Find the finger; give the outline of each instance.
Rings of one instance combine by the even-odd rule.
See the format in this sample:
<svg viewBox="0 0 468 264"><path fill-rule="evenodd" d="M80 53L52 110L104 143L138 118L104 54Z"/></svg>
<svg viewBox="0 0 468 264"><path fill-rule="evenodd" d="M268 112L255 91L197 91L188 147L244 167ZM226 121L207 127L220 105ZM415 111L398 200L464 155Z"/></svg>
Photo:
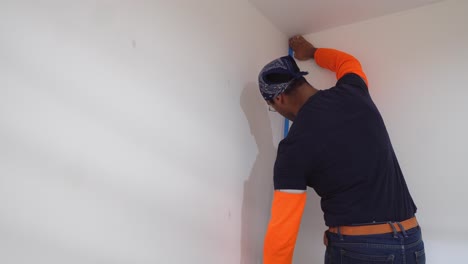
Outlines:
<svg viewBox="0 0 468 264"><path fill-rule="evenodd" d="M296 46L297 42L297 38L295 37L293 37L289 39L289 46L294 49L295 47L296 49L297 44Z"/></svg>
<svg viewBox="0 0 468 264"><path fill-rule="evenodd" d="M296 35L291 38L293 41L297 41L301 40L302 35L301 37L301 35Z"/></svg>

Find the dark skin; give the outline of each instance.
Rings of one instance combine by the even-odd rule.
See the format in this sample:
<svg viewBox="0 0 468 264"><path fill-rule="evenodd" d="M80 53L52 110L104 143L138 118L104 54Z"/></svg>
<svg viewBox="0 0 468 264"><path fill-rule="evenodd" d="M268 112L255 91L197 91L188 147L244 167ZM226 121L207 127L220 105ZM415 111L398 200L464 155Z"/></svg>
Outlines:
<svg viewBox="0 0 468 264"><path fill-rule="evenodd" d="M295 58L301 61L304 61L310 59L314 59L314 55L317 49L309 42L302 36L298 35L293 37L289 39L289 47L293 49Z"/></svg>
<svg viewBox="0 0 468 264"><path fill-rule="evenodd" d="M304 83L291 93L286 95L287 94L281 94L273 99L273 103L267 102L272 107L279 113L284 117L292 121L296 118L297 114L307 100L318 91L308 83ZM289 39L289 47L293 49L295 58L302 61L313 59L316 49L311 43L306 40L301 36L295 36Z"/></svg>

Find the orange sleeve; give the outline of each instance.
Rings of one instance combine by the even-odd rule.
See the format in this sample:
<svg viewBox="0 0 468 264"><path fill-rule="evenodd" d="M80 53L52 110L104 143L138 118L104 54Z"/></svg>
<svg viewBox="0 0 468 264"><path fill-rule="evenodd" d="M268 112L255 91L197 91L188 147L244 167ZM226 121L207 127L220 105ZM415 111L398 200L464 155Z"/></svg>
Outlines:
<svg viewBox="0 0 468 264"><path fill-rule="evenodd" d="M302 216L306 201L306 192L302 193L289 193L276 190L274 194L270 220L264 242L264 255L263 264L291 264L292 262L296 240L299 229Z"/></svg>
<svg viewBox="0 0 468 264"><path fill-rule="evenodd" d="M336 73L336 78L339 79L348 73L354 73L358 75L365 81L366 85L368 85L368 81L366 76L362 69L360 62L356 58L349 54L334 49L320 48L316 50L314 57L317 64L321 67L326 68Z"/></svg>

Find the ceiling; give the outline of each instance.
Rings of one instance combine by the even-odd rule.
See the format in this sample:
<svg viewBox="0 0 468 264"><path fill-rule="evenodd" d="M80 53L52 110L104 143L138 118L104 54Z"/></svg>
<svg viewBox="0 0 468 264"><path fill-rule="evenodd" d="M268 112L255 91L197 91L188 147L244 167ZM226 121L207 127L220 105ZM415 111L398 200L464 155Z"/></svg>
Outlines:
<svg viewBox="0 0 468 264"><path fill-rule="evenodd" d="M297 34L308 34L339 26L353 23L397 12L414 8L433 3L444 1L442 0L249 0L252 4L283 32L289 36Z"/></svg>

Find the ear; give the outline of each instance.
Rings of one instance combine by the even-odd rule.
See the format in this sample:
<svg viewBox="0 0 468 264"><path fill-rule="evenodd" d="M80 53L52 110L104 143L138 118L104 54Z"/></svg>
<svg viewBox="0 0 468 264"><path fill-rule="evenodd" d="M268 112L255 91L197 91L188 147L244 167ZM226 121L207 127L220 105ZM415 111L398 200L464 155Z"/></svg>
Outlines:
<svg viewBox="0 0 468 264"><path fill-rule="evenodd" d="M282 104L286 103L285 102L285 95L283 94L278 95L274 100L275 100L275 103Z"/></svg>

